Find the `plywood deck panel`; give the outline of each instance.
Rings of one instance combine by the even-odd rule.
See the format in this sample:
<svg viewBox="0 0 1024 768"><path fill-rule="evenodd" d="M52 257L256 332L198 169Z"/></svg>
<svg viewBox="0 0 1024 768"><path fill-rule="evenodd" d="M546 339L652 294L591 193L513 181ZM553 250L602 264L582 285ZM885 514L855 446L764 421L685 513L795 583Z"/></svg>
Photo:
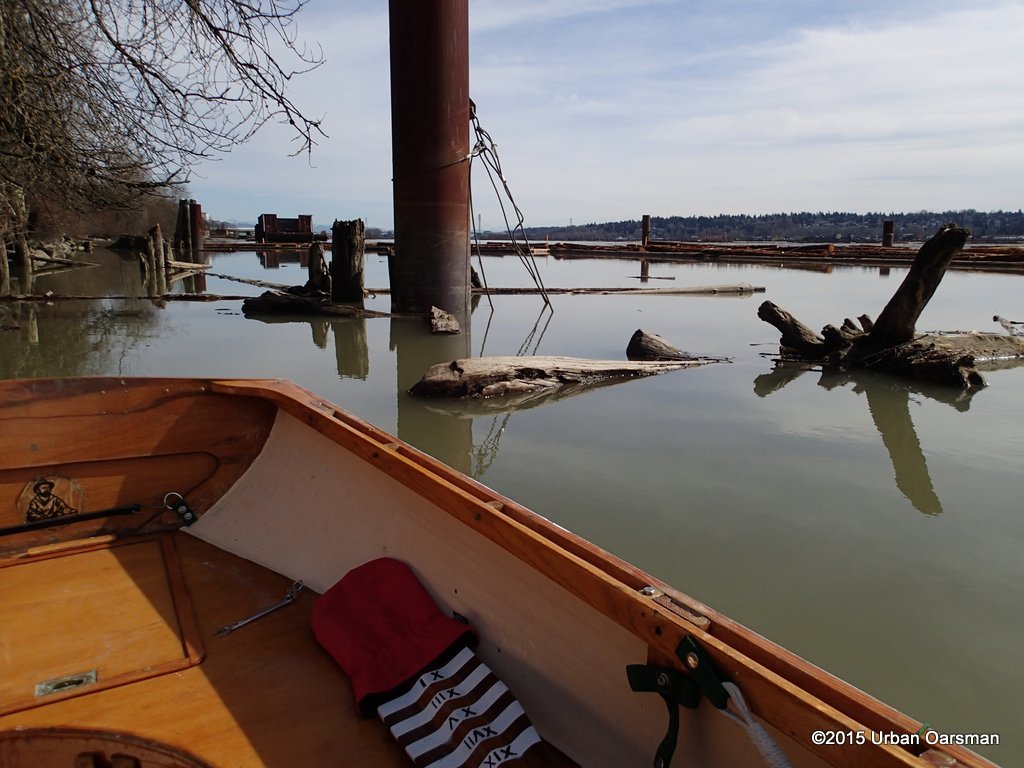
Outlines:
<svg viewBox="0 0 1024 768"><path fill-rule="evenodd" d="M181 669L198 662L198 657L190 656L160 540L150 539L121 545L28 560L14 561L0 569L0 643L0 713L42 705L59 697L84 694L90 691ZM97 682L42 696L35 695L38 683L93 672Z"/></svg>
<svg viewBox="0 0 1024 768"><path fill-rule="evenodd" d="M202 664L182 671L0 717L0 730L21 726L64 726L120 729L181 747L219 766L408 766L407 758L378 720L362 719L357 715L348 679L316 642L308 623L314 594L307 590L293 604L227 636L216 637L216 630L281 599L291 580L190 537L177 535L175 542L206 656Z"/></svg>

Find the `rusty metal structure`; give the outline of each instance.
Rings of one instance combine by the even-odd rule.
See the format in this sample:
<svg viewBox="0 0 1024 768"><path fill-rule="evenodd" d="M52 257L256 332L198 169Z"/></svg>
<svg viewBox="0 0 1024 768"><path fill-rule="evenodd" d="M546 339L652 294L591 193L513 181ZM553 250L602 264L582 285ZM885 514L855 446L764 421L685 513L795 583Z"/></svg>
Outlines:
<svg viewBox="0 0 1024 768"><path fill-rule="evenodd" d="M469 166L470 108L468 65L468 0L390 0L391 68L395 250L389 262L393 310L399 312L422 312L435 305L463 319L468 317L470 304L470 248Z"/></svg>
<svg viewBox="0 0 1024 768"><path fill-rule="evenodd" d="M307 243L313 241L312 220L312 215L299 215L294 218L288 218L280 217L276 214L265 214L260 214L255 230L255 238L257 242L263 243L282 242Z"/></svg>

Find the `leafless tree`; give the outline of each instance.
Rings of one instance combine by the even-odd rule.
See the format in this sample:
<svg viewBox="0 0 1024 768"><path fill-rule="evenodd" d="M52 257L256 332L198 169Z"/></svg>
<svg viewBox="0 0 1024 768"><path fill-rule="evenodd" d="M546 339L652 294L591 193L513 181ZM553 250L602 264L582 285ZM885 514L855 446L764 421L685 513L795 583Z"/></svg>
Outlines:
<svg viewBox="0 0 1024 768"><path fill-rule="evenodd" d="M282 120L294 127L294 154L309 153L322 133L319 121L306 115L286 93L291 79L322 64L320 48L305 48L299 41L295 21L306 0L1 0L0 5L0 232L9 235L22 224L10 202L14 198L61 200L66 206L125 206L138 192L187 182L189 170L197 161L222 153L246 140L268 121Z"/></svg>

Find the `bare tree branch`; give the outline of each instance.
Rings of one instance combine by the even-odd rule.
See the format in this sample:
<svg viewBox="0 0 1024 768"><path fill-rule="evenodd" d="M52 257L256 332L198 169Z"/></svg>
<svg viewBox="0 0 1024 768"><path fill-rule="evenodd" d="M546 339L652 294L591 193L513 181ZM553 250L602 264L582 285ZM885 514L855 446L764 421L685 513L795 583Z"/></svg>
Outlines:
<svg viewBox="0 0 1024 768"><path fill-rule="evenodd" d="M67 206L126 205L140 190L183 183L196 162L231 150L272 120L286 123L294 128L299 154L309 153L323 133L319 120L308 117L286 93L292 79L323 64L320 48L306 49L299 41L295 19L306 0L4 0L0 5L0 200L12 189L20 189L29 198L63 199Z"/></svg>

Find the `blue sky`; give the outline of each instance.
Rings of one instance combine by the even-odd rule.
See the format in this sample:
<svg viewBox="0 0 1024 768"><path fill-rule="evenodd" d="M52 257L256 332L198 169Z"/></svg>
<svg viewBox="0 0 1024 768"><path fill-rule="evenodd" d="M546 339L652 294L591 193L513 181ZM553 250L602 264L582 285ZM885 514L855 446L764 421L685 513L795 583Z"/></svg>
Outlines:
<svg viewBox="0 0 1024 768"><path fill-rule="evenodd" d="M470 0L470 83L479 118L497 144L508 183L530 227L657 216L802 211L1018 210L1024 202L1024 2L917 0L812 1ZM294 82L292 94L307 113L322 118L327 137L314 150L312 160L288 156L293 147L285 126L270 125L248 144L196 169L189 191L214 218L253 222L260 213L313 214L315 224L362 217L369 226L392 227L388 18L385 0L311 0L299 17L300 36L323 47L326 65ZM486 230L502 225L487 178L474 171L474 203Z"/></svg>

